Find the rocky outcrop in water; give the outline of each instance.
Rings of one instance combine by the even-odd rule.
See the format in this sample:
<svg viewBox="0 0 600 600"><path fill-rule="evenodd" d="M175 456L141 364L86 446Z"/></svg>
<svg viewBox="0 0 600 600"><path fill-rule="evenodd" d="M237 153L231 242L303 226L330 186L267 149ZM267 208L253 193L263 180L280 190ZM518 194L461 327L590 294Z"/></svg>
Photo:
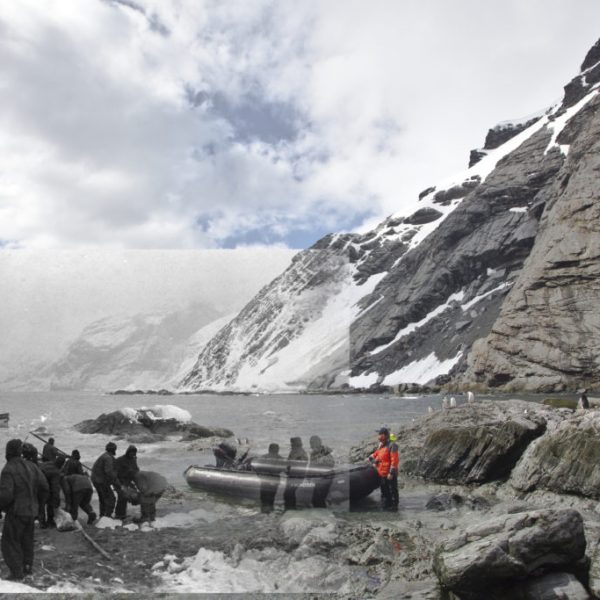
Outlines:
<svg viewBox="0 0 600 600"><path fill-rule="evenodd" d="M164 440L166 435L182 434L185 441L201 438L218 437L226 438L233 436L233 432L224 428L208 428L197 424L189 420L183 420L170 417L162 418L150 409L125 409L102 414L94 419L85 420L73 426L79 433L93 434L99 433L124 438L133 443L149 443Z"/></svg>
<svg viewBox="0 0 600 600"><path fill-rule="evenodd" d="M465 484L486 482L506 478L531 442L543 434L549 426L553 428L563 417L563 413L542 405L515 400L500 402L485 401L474 404L464 404L452 409L438 410L412 424L395 428L401 455L400 471L404 474L436 482ZM374 440L367 440L350 450L350 459L359 463L373 450Z"/></svg>
<svg viewBox="0 0 600 600"><path fill-rule="evenodd" d="M468 529L440 546L434 559L434 569L443 588L452 591L463 600L480 600L485 597L491 600L506 600L523 597L532 597L523 587L530 588L544 583L538 576L546 572L562 573L576 569L585 552L586 544L582 516L575 510L544 510L502 516ZM588 598L587 592L575 578L561 576L563 592L568 588L577 595L545 595L544 598ZM554 577L544 581L548 592L554 588L556 582ZM533 576L534 581L526 581Z"/></svg>

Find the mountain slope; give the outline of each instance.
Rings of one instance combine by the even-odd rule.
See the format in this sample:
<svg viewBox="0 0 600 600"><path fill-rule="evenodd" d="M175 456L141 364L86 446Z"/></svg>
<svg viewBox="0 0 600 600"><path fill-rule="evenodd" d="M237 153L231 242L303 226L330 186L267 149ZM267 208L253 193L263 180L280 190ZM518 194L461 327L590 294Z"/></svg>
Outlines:
<svg viewBox="0 0 600 600"><path fill-rule="evenodd" d="M203 304L195 304L184 310L165 314L143 314L126 317L103 318L88 325L62 356L54 362L39 369L36 374L21 381L4 382L12 389L65 390L83 390L106 391L122 388L131 389L155 389L172 387L183 376L182 367L188 370L192 365L185 361L199 352L202 347L230 317L223 318L214 308Z"/></svg>
<svg viewBox="0 0 600 600"><path fill-rule="evenodd" d="M570 348L558 354L550 344L528 355L539 327L559 339L564 326L574 339L586 331L586 348L600 331L588 309L598 299L596 237L598 194L597 148L592 140L597 118L600 47L597 43L585 59L581 73L566 86L563 102L538 116L491 130L484 149L476 153L468 170L420 194L422 207L410 216L393 215L367 234L338 234L326 236L310 249L298 254L290 268L258 294L231 323L209 342L182 383L184 389L291 389L338 387L346 383L355 387L453 381L468 385L475 381L487 386L510 385L540 390L570 385L584 373L598 381L597 354L580 352L576 360ZM553 318L542 318L558 297L542 290L536 297L539 309L533 311L522 291L556 286L557 278L563 281L560 300L579 290L585 299L557 305L572 308L571 323L564 320L552 331ZM574 359L565 369L565 353ZM574 363L586 364L588 369L573 368ZM554 253L555 263L543 262Z"/></svg>

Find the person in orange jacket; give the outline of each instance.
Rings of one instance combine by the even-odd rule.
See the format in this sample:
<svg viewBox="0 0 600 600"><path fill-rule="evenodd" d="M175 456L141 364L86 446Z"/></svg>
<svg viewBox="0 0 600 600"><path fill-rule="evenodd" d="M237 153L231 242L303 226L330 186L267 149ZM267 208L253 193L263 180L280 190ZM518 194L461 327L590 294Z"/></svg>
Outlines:
<svg viewBox="0 0 600 600"><path fill-rule="evenodd" d="M390 441L390 434L389 429L382 427L378 432L379 445L369 458L370 462L374 463L380 478L381 503L384 510L392 510L397 509L398 503L397 476L399 460L398 447L396 443Z"/></svg>

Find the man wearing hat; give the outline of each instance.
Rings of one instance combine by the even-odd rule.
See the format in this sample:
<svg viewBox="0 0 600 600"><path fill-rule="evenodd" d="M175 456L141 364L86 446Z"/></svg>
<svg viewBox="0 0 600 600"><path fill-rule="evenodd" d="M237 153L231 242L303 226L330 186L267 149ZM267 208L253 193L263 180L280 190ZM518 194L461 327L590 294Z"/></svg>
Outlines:
<svg viewBox="0 0 600 600"><path fill-rule="evenodd" d="M392 510L397 509L398 504L397 483L397 476L399 460L397 444L390 442L390 433L388 428L382 427L377 431L378 435L379 444L377 448L368 459L375 465L380 478L381 503L384 510Z"/></svg>
<svg viewBox="0 0 600 600"><path fill-rule="evenodd" d="M117 491L120 490L121 486L117 478L115 463L115 456L117 447L114 442L107 442L105 449L106 451L96 460L92 468L92 482L98 494L99 500L100 517L104 516L111 517L115 506L116 499L112 488L114 487Z"/></svg>
<svg viewBox="0 0 600 600"><path fill-rule="evenodd" d="M6 444L6 463L0 475L0 510L6 513L0 545L3 558L11 573L10 580L21 580L26 575L31 574L34 555L34 520L38 515L39 507L45 503L49 490L48 484L45 477L35 464L22 458L22 442L18 439L13 439Z"/></svg>

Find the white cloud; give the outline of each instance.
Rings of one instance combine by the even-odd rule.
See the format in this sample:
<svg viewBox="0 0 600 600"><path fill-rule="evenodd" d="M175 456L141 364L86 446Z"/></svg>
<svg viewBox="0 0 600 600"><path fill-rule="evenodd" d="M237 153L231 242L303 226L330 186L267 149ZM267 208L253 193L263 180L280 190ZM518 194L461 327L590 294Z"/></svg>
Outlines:
<svg viewBox="0 0 600 600"><path fill-rule="evenodd" d="M0 239L28 247L210 247L234 243L287 242L294 231L314 232L350 226L365 217L412 209L419 190L466 165L468 150L482 143L487 128L499 120L532 112L555 99L595 39L600 6L592 0L545 0L476 2L472 0L417 2L410 0L365 2L242 0L45 0L0 3L0 156ZM255 240L243 237L254 230Z"/></svg>

